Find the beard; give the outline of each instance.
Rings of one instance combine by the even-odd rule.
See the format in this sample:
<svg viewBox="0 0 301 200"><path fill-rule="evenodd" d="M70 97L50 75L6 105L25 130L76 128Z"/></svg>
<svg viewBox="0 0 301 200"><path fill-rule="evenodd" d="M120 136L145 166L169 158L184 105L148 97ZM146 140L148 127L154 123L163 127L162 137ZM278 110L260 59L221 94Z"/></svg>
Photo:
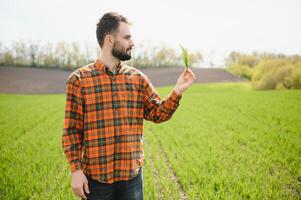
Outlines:
<svg viewBox="0 0 301 200"><path fill-rule="evenodd" d="M131 58L131 52L127 53L128 50L131 50L131 48L127 49L125 49L121 46L119 42L118 41L114 43L112 50L112 55L121 61L123 61L130 60Z"/></svg>

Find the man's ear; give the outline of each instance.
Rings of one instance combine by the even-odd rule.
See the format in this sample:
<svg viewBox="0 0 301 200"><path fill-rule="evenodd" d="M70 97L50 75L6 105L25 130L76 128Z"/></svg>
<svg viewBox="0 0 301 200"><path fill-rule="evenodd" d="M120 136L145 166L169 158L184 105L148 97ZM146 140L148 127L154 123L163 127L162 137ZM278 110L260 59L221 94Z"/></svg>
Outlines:
<svg viewBox="0 0 301 200"><path fill-rule="evenodd" d="M109 34L108 33L105 37L105 40L108 45L111 46L114 44L114 39L113 35Z"/></svg>

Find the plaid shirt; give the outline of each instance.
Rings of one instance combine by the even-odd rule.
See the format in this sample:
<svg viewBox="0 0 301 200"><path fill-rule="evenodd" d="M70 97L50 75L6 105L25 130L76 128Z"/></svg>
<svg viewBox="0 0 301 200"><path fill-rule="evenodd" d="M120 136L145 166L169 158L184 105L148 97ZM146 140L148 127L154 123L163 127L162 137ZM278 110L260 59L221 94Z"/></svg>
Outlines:
<svg viewBox="0 0 301 200"><path fill-rule="evenodd" d="M66 101L64 127L62 138L62 145L65 154L70 164L71 172L82 169L85 174L89 175L94 179L104 183L111 183L122 180L129 180L137 175L140 167L144 165L143 140L143 119L151 121L156 123L160 123L170 119L177 108L182 95L178 95L173 89L165 99L161 100L147 76L137 69L126 65L120 62L115 73L111 72L98 58L94 63L80 68L69 75L66 85Z"/></svg>

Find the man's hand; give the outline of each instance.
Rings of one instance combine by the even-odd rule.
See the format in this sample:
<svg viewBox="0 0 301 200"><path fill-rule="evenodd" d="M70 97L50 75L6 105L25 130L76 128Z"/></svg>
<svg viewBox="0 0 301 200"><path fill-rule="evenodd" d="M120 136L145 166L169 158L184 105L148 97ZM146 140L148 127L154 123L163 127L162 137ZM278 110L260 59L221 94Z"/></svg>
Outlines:
<svg viewBox="0 0 301 200"><path fill-rule="evenodd" d="M78 171L74 171L71 176L72 176L72 181L71 186L74 193L78 196L84 199L88 199L87 198L84 193L84 189L85 190L87 194L88 192L89 194L88 181L82 170L76 170Z"/></svg>
<svg viewBox="0 0 301 200"><path fill-rule="evenodd" d="M185 69L178 79L176 84L175 88L174 88L177 94L182 94L193 82L196 78L195 74L190 70L192 69L186 68Z"/></svg>

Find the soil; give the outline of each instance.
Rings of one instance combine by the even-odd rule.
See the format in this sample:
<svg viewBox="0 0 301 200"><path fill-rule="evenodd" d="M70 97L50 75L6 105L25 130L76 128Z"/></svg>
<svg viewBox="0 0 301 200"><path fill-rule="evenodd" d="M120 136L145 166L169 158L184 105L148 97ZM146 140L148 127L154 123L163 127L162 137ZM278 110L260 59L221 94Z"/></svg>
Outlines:
<svg viewBox="0 0 301 200"><path fill-rule="evenodd" d="M24 68L22 67L0 67L0 93L30 94L40 94L63 93L65 92L65 85L68 75L73 71L65 71L57 69ZM148 76L154 86L156 87L172 85L175 85L178 78L184 69L182 68L149 68L145 69L139 69ZM206 83L229 82L243 82L245 81L229 73L225 69L207 68L192 68L192 71L196 74L197 78L195 83Z"/></svg>

